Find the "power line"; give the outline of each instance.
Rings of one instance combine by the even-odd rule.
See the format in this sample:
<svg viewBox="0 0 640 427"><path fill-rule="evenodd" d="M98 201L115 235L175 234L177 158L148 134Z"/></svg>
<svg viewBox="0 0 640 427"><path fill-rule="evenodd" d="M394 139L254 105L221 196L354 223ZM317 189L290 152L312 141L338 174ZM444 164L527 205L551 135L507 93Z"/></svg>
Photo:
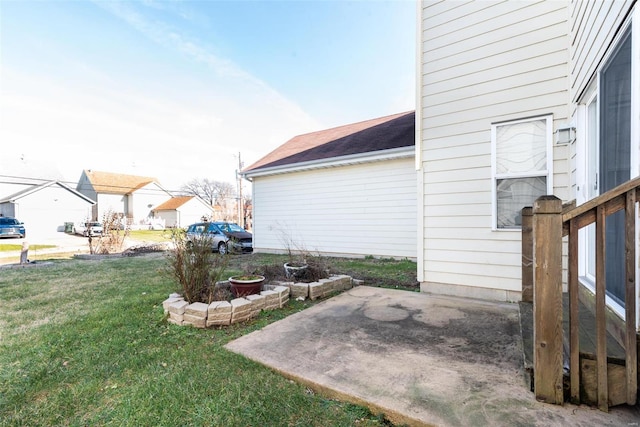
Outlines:
<svg viewBox="0 0 640 427"><path fill-rule="evenodd" d="M36 185L54 181L62 183L72 188L77 189L80 183L75 181L67 181L51 178L40 178L20 176L4 175L0 174L0 178L21 180L23 181L12 181L0 180L0 184L30 185ZM132 186L125 186L109 184L98 184L99 187L112 189L114 190L132 190ZM178 193L185 192L181 189L177 190L162 189L158 188L159 189L144 189L150 191L149 193L140 192L142 194L163 193L167 192L172 193ZM157 181L152 181L159 185L160 185ZM23 182L26 180L30 182ZM34 180L37 184L34 184Z"/></svg>
<svg viewBox="0 0 640 427"><path fill-rule="evenodd" d="M80 185L79 181L68 181L52 178L41 178L22 176L4 175L0 173L0 184L27 185L38 185L53 181L59 182L77 190ZM127 193L117 193L120 194L126 194L133 191L137 191L138 193L147 195L156 194L170 193L171 196L178 195L182 195L189 192L182 188L175 190L156 188L134 189L130 186L126 186L110 184L101 184L103 183L97 185L97 187L110 189L115 192L118 190L128 190ZM9 181L3 179L8 179L21 180L19 181ZM155 184L162 185L156 181L151 181ZM87 188L81 187L82 190ZM93 188L92 183L90 188Z"/></svg>

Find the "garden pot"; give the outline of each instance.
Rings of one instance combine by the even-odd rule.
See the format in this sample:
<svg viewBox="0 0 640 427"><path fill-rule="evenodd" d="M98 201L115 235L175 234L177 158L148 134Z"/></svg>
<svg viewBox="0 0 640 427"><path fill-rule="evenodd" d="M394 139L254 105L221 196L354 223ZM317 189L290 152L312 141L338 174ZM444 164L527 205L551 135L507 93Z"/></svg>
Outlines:
<svg viewBox="0 0 640 427"><path fill-rule="evenodd" d="M285 263L284 266L286 277L290 279L294 278L300 278L304 273L308 266L307 264L299 263Z"/></svg>
<svg viewBox="0 0 640 427"><path fill-rule="evenodd" d="M265 276L255 275L244 275L242 276L233 276L228 279L231 286L231 291L234 297L238 298L243 297L254 294L259 294L262 289L262 285L265 279Z"/></svg>

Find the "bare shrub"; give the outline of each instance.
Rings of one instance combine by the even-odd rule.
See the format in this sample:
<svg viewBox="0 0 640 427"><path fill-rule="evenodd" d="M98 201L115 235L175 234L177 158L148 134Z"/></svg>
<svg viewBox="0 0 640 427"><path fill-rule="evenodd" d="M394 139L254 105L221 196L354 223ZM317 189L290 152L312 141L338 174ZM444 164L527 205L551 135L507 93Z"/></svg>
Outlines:
<svg viewBox="0 0 640 427"><path fill-rule="evenodd" d="M216 289L216 284L220 279L228 263L228 257L212 251L212 239L205 236L196 239L188 240L183 229L172 229L172 235L173 249L169 251L168 256L169 263L167 269L169 274L176 280L185 299L190 303L199 302L210 303L223 297L223 290Z"/></svg>
<svg viewBox="0 0 640 427"><path fill-rule="evenodd" d="M102 236L97 238L93 238L89 235L89 241L90 253L101 254L110 254L122 252L123 245L130 232L130 230L126 222L121 215L117 214L110 210L104 213L102 222L103 230Z"/></svg>
<svg viewBox="0 0 640 427"><path fill-rule="evenodd" d="M315 256L308 253L304 258L304 263L308 266L296 276L295 281L307 283L315 282L323 278L329 277L329 264L322 256ZM250 274L257 274L265 276L266 281L290 281L291 279L286 276L285 271L282 264L269 264L265 265L251 266L245 270Z"/></svg>

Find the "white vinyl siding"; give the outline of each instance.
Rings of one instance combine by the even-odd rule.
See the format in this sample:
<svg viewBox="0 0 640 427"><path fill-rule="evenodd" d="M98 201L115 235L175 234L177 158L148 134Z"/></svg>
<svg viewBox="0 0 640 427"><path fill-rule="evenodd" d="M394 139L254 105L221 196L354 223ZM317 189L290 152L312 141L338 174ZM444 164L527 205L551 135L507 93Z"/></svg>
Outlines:
<svg viewBox="0 0 640 427"><path fill-rule="evenodd" d="M203 217L210 218L213 212L212 208L196 198L191 199L176 209L170 210L163 210L155 211L155 217L163 219L166 227L180 227L185 228L194 223L201 222Z"/></svg>
<svg viewBox="0 0 640 427"><path fill-rule="evenodd" d="M570 52L572 65L571 70L571 99L575 105L579 100L578 99L586 89L606 54L609 47L630 10L633 0L627 1L572 1L570 7L570 23L571 39Z"/></svg>
<svg viewBox="0 0 640 427"><path fill-rule="evenodd" d="M98 210L95 213L95 220L102 222L106 213L110 212L118 214L126 214L125 204L125 200L127 196L119 194L97 194L97 198L96 198Z"/></svg>
<svg viewBox="0 0 640 427"><path fill-rule="evenodd" d="M286 249L284 241L291 239L293 243L292 248L334 255L399 257L416 258L416 175L413 158L401 159L260 177L253 178L254 228L254 250L266 252L280 252Z"/></svg>
<svg viewBox="0 0 640 427"><path fill-rule="evenodd" d="M517 299L521 286L521 234L493 231L491 143L491 124L529 117L552 115L554 129L568 121L568 19L567 2L559 1L537 2L427 2L422 3L420 60L422 72L419 90L418 108L421 116L421 169L424 195L423 216L419 225L419 235L423 242L422 269L418 274L424 290L444 286L489 289L493 297L499 294L505 299ZM553 145L553 193L565 201L569 198L568 146Z"/></svg>
<svg viewBox="0 0 640 427"><path fill-rule="evenodd" d="M136 190L132 194L128 195L128 215L133 215L133 224L147 224L153 216L152 209L162 204L171 198L171 194L166 192L155 183L150 183Z"/></svg>
<svg viewBox="0 0 640 427"><path fill-rule="evenodd" d="M84 221L91 216L92 204L66 189L54 184L27 195L16 200L15 215L20 221L24 222L28 238L33 237L51 236L64 231L64 222L77 222Z"/></svg>

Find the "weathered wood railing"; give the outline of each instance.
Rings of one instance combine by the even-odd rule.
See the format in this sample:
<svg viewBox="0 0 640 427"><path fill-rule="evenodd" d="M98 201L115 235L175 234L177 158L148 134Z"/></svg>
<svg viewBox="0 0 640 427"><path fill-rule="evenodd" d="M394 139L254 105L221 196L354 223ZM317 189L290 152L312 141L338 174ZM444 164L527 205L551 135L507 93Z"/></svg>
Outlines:
<svg viewBox="0 0 640 427"><path fill-rule="evenodd" d="M537 399L548 403L563 404L563 362L562 281L563 237L568 236L568 269L567 282L569 297L569 340L570 400L575 403L580 403L580 358L578 309L579 299L578 254L579 244L578 237L580 229L594 223L596 228L596 269L595 302L596 333L597 405L602 411L608 411L610 396L606 338L607 334L605 280L605 223L607 216L624 209L625 214L625 309L623 345L625 352L625 382L626 404L635 405L637 397L638 374L636 315L636 239L635 220L636 204L640 199L640 178L636 178L580 206L563 211L562 202L554 196L544 196L535 201L533 208L524 208L522 212L522 300L534 303L534 391Z"/></svg>

